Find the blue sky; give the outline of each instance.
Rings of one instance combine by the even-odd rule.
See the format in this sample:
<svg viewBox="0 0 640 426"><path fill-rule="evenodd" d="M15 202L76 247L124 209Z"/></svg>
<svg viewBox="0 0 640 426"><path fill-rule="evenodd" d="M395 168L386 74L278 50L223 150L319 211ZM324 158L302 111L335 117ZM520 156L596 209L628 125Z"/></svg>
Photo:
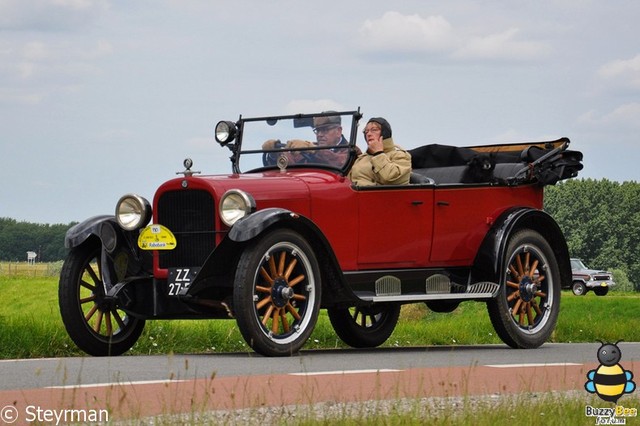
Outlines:
<svg viewBox="0 0 640 426"><path fill-rule="evenodd" d="M372 0L310 2L253 0L217 1L0 0L0 216L38 223L67 223L98 214L111 214L119 197L131 191L152 199L155 188L181 170L184 157L193 157L196 170L214 174L230 172L229 151L218 147L212 136L216 121L246 116L361 108L365 118L382 115L391 123L396 143L408 149L428 143L469 145L550 139L565 136L586 156L581 177L619 181L640 180L639 154L640 106L640 2L622 0L614 2L565 0L530 2L461 0L453 2L410 0L399 2Z"/></svg>

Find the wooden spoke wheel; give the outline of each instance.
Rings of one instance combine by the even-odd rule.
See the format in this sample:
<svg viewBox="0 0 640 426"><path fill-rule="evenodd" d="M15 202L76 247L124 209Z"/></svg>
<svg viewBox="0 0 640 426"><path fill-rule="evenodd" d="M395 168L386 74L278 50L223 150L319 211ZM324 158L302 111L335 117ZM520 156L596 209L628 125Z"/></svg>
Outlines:
<svg viewBox="0 0 640 426"><path fill-rule="evenodd" d="M59 306L63 322L70 337L76 345L86 353L96 356L119 355L130 349L138 339L144 328L145 321L131 316L119 309L114 301L105 299L105 290L102 279L101 247L99 242L90 241L71 250L63 265L59 286Z"/></svg>
<svg viewBox="0 0 640 426"><path fill-rule="evenodd" d="M321 291L319 280L319 268L312 249L305 239L297 233L287 230L275 230L245 250L241 256L236 275L234 294L234 311L239 328L245 340L256 352L268 356L285 356L298 352L310 335L316 323L319 311Z"/></svg>
<svg viewBox="0 0 640 426"><path fill-rule="evenodd" d="M401 307L399 304L383 304L379 305L345 308L328 308L328 315L331 323L338 336L347 344L352 347L359 348L365 348L376 347L384 343L390 336L394 330L399 318Z"/></svg>
<svg viewBox="0 0 640 426"><path fill-rule="evenodd" d="M496 331L505 343L515 348L534 348L540 346L549 338L555 327L559 311L560 295L560 273L554 253L547 241L537 232L530 230L522 230L512 235L505 253L505 280L497 297L487 303L490 317Z"/></svg>

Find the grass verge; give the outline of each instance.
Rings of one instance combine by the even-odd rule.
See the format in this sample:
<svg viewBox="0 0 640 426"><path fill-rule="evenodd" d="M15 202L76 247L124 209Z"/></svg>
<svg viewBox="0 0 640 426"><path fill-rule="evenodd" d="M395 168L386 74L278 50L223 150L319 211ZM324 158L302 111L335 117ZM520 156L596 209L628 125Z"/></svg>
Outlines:
<svg viewBox="0 0 640 426"><path fill-rule="evenodd" d="M57 277L0 276L0 291L2 302L0 309L0 359L83 355L68 338L59 314L57 296ZM611 341L640 341L640 330L630 318L640 317L640 294L615 292L603 297L596 296L592 293L579 297L563 291L559 321L552 342L594 342L598 340ZM396 330L384 345L388 347L401 346L490 344L502 343L493 330L484 303L465 302L453 313L433 313L422 304L404 306ZM148 321L143 334L128 354L208 353L249 351L233 320L160 320ZM304 349L325 349L346 347L335 335L325 311L321 311L317 326Z"/></svg>

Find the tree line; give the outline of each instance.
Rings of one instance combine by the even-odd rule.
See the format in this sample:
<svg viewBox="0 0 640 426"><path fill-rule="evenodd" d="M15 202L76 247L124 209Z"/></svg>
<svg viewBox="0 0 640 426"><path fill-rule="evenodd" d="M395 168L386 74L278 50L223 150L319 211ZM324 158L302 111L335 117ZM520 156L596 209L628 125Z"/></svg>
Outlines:
<svg viewBox="0 0 640 426"><path fill-rule="evenodd" d="M0 261L27 261L27 251L35 252L37 255L36 262L51 262L60 260L65 258L67 251L64 245L64 239L66 231L76 223L66 224L53 224L55 225L20 222L10 218L0 218Z"/></svg>
<svg viewBox="0 0 640 426"><path fill-rule="evenodd" d="M555 218L567 239L570 255L582 259L589 268L621 271L640 289L640 280L634 277L640 276L640 183L634 181L621 183L607 180L577 179L560 182L554 186L545 187L545 210Z"/></svg>
<svg viewBox="0 0 640 426"><path fill-rule="evenodd" d="M631 278L640 276L640 183L634 181L621 183L607 180L575 179L561 182L554 186L545 186L545 210L553 216L565 234L571 256L580 258L591 268L598 269L619 270ZM26 260L26 251L35 251L38 255L37 260L46 262L64 259L67 251L64 245L64 236L67 230L76 223L51 225L22 222L7 218L0 218L0 261L19 261ZM634 284L640 287L640 281Z"/></svg>

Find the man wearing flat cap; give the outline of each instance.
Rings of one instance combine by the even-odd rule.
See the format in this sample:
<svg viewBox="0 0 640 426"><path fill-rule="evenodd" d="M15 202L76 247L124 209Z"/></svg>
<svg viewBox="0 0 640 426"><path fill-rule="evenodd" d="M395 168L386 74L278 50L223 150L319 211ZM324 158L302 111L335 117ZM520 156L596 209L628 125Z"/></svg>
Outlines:
<svg viewBox="0 0 640 426"><path fill-rule="evenodd" d="M313 132L315 133L318 146L344 146L348 145L348 142L342 133L341 118L338 114L335 116L326 116L314 117L313 122Z"/></svg>
<svg viewBox="0 0 640 426"><path fill-rule="evenodd" d="M374 117L369 120L364 129L365 140L368 146L366 152L358 156L349 173L349 179L357 186L386 185L399 185L408 184L411 171L411 154L394 144L391 127L386 119L379 117Z"/></svg>

